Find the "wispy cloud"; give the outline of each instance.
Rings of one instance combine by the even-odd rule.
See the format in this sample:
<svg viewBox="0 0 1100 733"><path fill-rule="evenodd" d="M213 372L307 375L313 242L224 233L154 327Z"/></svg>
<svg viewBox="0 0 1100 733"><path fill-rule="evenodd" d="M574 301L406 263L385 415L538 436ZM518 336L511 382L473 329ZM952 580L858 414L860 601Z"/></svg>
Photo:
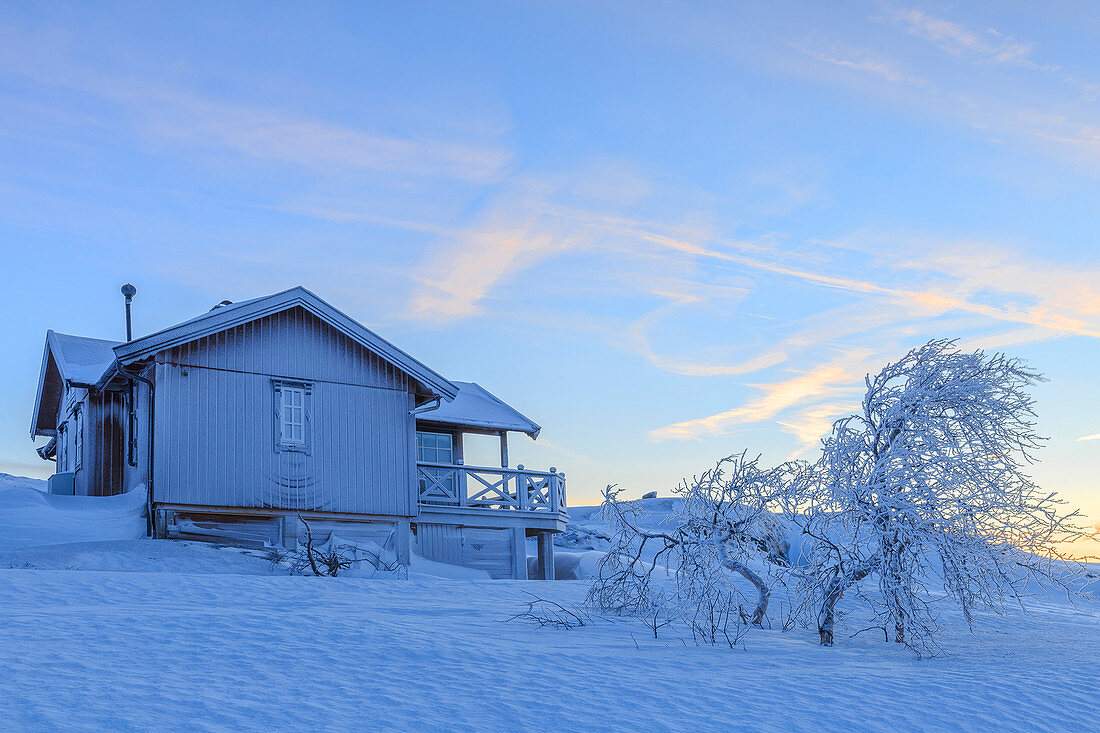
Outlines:
<svg viewBox="0 0 1100 733"><path fill-rule="evenodd" d="M407 178L435 177L481 184L499 179L512 163L512 151L501 140L508 124L497 119L477 125L467 115L459 117L440 108L433 126L405 125L406 129L420 128L420 132L396 135L381 131L383 114L376 123L368 113L352 123L324 119L289 105L284 107L245 102L208 93L134 69L127 77L103 72L90 65L66 61L68 48L55 38L31 40L3 34L6 47L0 49L0 71L34 81L44 89L63 90L114 105L116 113L110 122L119 132L132 130L158 145L185 146L191 155L201 151L232 151L257 161L289 165L330 176L359 171L397 175ZM107 125L102 114L87 121Z"/></svg>
<svg viewBox="0 0 1100 733"><path fill-rule="evenodd" d="M413 300L412 311L415 318L428 321L441 322L475 316L483 312L481 302L511 273L516 273L532 265L538 260L570 247L569 237L557 237L522 222L502 222L500 226L471 231L428 257L432 264L424 268L419 280L419 289Z"/></svg>
<svg viewBox="0 0 1100 733"><path fill-rule="evenodd" d="M811 316L794 332L738 363L713 368L713 374L736 374L777 363L773 356L782 354L803 363L825 349L852 349L850 358L822 362L812 370L781 381L755 387L765 393L749 400L745 404L704 417L673 424L650 432L654 440L691 439L720 434L743 423L774 420L804 445L814 445L835 418L854 406L864 374L899 354L908 342L943 334L973 333L965 342L967 347L994 349L1069 335L1100 338L1100 271L1054 264L1027 257L1006 248L975 241L944 241L932 236L893 236L870 238L861 245L845 245L867 253L867 261L882 280L840 277L790 267L754 262L762 270L800 280L808 285L848 291L859 298L849 306ZM746 258L692 245L688 249L701 257ZM897 279L911 284L903 289L888 284ZM834 398L845 393L848 403Z"/></svg>
<svg viewBox="0 0 1100 733"><path fill-rule="evenodd" d="M680 240L652 232L637 231L639 237L687 254L730 262L827 288L880 297L910 305L931 316L956 310L996 320L1039 327L1070 334L1100 337L1100 319L1090 320L1083 316L1100 314L1100 297L1083 290L1086 285L1073 289L1077 296L1066 301L1054 294L1059 290L1055 282L1049 282L1054 288L1037 289L1030 285L1027 277L1014 277L1007 286L1001 281L993 277L976 278L980 270L973 267L976 262L983 262L993 269L1006 270L1013 265L981 257L968 261L967 279L960 288L913 288L880 284L872 280L824 273ZM1016 302L998 306L967 298L969 294L983 288L989 288L1008 293L1016 292L1038 296L1047 295L1034 305ZM1021 262L1012 272L1017 275L1026 275L1026 266ZM917 258L912 261L918 267L930 263L927 258ZM1099 281L1098 273L1089 273L1093 286ZM941 255L941 261L950 259L950 255ZM938 273L950 277L951 270Z"/></svg>
<svg viewBox="0 0 1100 733"><path fill-rule="evenodd" d="M895 266L902 271L923 271L951 281L945 299L947 303L962 299L974 304L969 310L976 314L1066 334L1100 337L1100 270L1093 266L1058 263L1025 254L1007 247L979 240L945 240L939 237L911 235L894 244ZM918 246L922 247L918 256L909 254Z"/></svg>
<svg viewBox="0 0 1100 733"><path fill-rule="evenodd" d="M969 55L985 62L998 64L1036 66L1030 59L1034 44L1020 42L989 27L982 33L972 31L957 23L934 16L918 9L899 9L893 12L894 20L902 25L912 34L930 42L948 53L959 56Z"/></svg>
<svg viewBox="0 0 1100 733"><path fill-rule="evenodd" d="M485 183L499 178L511 160L510 153L500 145L441 139L399 137L295 115L284 110L253 107L199 98L176 90L161 90L135 95L131 89L120 90L112 85L99 89L118 102L140 104L143 116L142 129L147 135L199 147L227 147L259 160L280 162L320 171L365 170L421 177L443 177Z"/></svg>
<svg viewBox="0 0 1100 733"><path fill-rule="evenodd" d="M1100 433L1096 433L1098 434L1093 434L1084 436L1077 438L1077 442L1091 441L1096 440L1100 440Z"/></svg>
<svg viewBox="0 0 1100 733"><path fill-rule="evenodd" d="M903 69L898 61L877 55L865 49L843 48L834 43L828 51L813 47L806 43L791 43L792 47L813 59L834 66L880 77L891 83L920 87L929 87L928 79Z"/></svg>
<svg viewBox="0 0 1100 733"><path fill-rule="evenodd" d="M486 202L469 223L444 236L428 249L415 277L417 285L411 308L414 319L439 323L483 314L485 301L501 288L524 290L530 283L517 275L546 260L568 252L597 253L619 265L645 259L645 255L636 251L637 238L629 231L606 226L607 212L638 209L653 191L650 183L636 171L608 161L599 161L587 167L563 173L509 177ZM606 280L612 273L591 272L592 277ZM546 293L553 301L559 293Z"/></svg>
<svg viewBox="0 0 1100 733"><path fill-rule="evenodd" d="M719 227L678 225L667 216L641 218L636 211L651 209L654 186L626 186L641 193L624 202L595 202L558 181L527 180L491 202L478 222L457 233L446 233L424 261L413 302L414 317L436 324L486 313L494 299L531 283L530 273L553 259L587 287L608 286L607 272L635 272L620 295L653 303L608 338L663 371L684 376L726 378L760 373L781 378L747 385L755 393L739 404L651 430L654 440L685 440L720 435L748 423L773 422L804 446L814 444L834 418L855 406L864 375L918 341L938 335L963 335L974 347L996 348L1071 335L1100 338L1100 270L1055 264L1024 254L1021 247L921 233L860 233L836 242L801 246L782 236L740 240L721 235ZM754 332L744 327L757 292L801 288L806 303L822 299L809 293L831 294L830 305ZM553 302L569 297L569 292L542 290ZM813 364L808 370L775 371L786 365ZM695 333L696 346L678 334ZM610 181L600 189L616 190Z"/></svg>
<svg viewBox="0 0 1100 733"><path fill-rule="evenodd" d="M683 313L697 317L700 308L715 308L734 309L751 291L742 287L716 286L698 282L679 282L671 286L666 281L653 291L654 295L668 301L630 323L626 330L628 348L640 355L653 366L664 371L685 376L732 376L753 373L783 363L787 358L781 344L752 356L738 360L707 358L702 354L682 353L668 354L658 353L653 347L652 338L653 332L664 333L670 330L668 321Z"/></svg>
<svg viewBox="0 0 1100 733"><path fill-rule="evenodd" d="M607 265L593 269L591 282L600 280L598 273L629 267L630 261L649 263L651 274L635 281L633 295L644 294L664 301L625 325L621 343L659 369L684 376L727 377L763 372L795 359L798 364L819 359L823 350L853 350L875 357L859 363L867 369L875 368L912 340L940 335L966 334L975 347L996 348L1069 335L1100 336L1100 272L1080 267L1054 266L1002 246L926 235L866 235L839 244L839 259L818 245L812 257L802 258L791 243L780 240L731 241L705 228L686 228L559 204L556 192L539 186L527 196L508 198L492 209L493 214L461 236L444 239L440 249L427 257L413 309L420 320L441 322L483 314L487 300L526 281L524 273L545 259L568 256L579 262L598 254ZM764 285L750 281L735 286L706 281L707 262L729 263L745 274L845 294L855 299L849 305L824 309L801 320L785 321L795 328L786 333L766 332L753 350L742 326L726 347L712 341L700 350L682 345L658 350L653 337L666 341L682 322L698 332L701 313L743 315L745 300ZM653 431L656 439L683 438L719 433L732 425L781 417L781 426L804 442L836 411L819 405L839 383L818 389L813 376L801 375L756 387L766 393L744 405ZM822 362L810 374L837 375L836 363ZM849 384L859 386L863 373L853 368L843 373ZM667 276L676 267L685 273L678 279Z"/></svg>
<svg viewBox="0 0 1100 733"><path fill-rule="evenodd" d="M1023 41L989 26L980 31L920 9L888 7L874 20L887 22L885 26L873 23L857 29L843 26L816 28L787 44L804 57L817 62L817 66L792 65L798 74L822 78L821 69L833 70L826 78L877 101L887 97L926 115L930 113L966 126L999 143L1009 138L1029 142L1035 150L1054 153L1094 172L1100 164L1100 122L1093 103L1100 94L1100 84L1085 78L1092 69L1075 71L1056 62L1036 61L1036 43ZM924 42L917 47L898 42L897 34L882 31L895 28ZM928 53L928 46L941 53Z"/></svg>
<svg viewBox="0 0 1100 733"><path fill-rule="evenodd" d="M856 398L853 394L853 399L846 402L831 402L816 405L800 410L789 418L777 421L783 430L793 435L798 443L799 448L792 452L788 458L794 458L800 456L819 443L824 436L828 434L834 422L841 417L851 413Z"/></svg>

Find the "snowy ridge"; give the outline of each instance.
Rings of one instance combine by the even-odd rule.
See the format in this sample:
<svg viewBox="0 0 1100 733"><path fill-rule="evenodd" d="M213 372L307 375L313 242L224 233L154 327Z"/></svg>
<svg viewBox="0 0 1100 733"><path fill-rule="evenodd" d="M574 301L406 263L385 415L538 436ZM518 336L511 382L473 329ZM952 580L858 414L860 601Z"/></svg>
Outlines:
<svg viewBox="0 0 1100 733"><path fill-rule="evenodd" d="M0 472L0 491L12 488L26 488L33 489L44 492L47 490L47 482L44 480L21 476Z"/></svg>

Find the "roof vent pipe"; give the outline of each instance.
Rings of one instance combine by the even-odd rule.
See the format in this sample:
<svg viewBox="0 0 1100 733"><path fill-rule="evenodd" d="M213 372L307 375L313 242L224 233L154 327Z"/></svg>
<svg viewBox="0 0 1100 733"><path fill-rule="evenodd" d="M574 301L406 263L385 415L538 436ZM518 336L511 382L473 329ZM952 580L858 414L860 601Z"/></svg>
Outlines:
<svg viewBox="0 0 1100 733"><path fill-rule="evenodd" d="M132 340L131 306L133 296L136 294L136 287L128 283L122 286L121 291L124 297L125 303L126 339L127 343Z"/></svg>

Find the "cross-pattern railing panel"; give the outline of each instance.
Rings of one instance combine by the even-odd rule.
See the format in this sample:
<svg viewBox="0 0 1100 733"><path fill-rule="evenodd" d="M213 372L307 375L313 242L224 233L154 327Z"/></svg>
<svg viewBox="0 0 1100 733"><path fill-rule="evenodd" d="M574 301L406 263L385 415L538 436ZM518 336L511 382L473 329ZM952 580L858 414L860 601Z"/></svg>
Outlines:
<svg viewBox="0 0 1100 733"><path fill-rule="evenodd" d="M460 505L459 478L457 467L437 465L418 465L419 500L423 503L449 505Z"/></svg>
<svg viewBox="0 0 1100 733"><path fill-rule="evenodd" d="M514 473L503 471L499 473L482 471L475 469L465 471L467 495L467 505L474 506L486 506L496 508L519 508L519 496L516 492L517 481L519 477Z"/></svg>
<svg viewBox="0 0 1100 733"><path fill-rule="evenodd" d="M521 465L514 468L495 468L424 462L418 462L417 469L420 503L431 505L444 505L477 508L564 512L566 507L564 497L564 475L553 469L549 472L529 471Z"/></svg>
<svg viewBox="0 0 1100 733"><path fill-rule="evenodd" d="M535 508L550 507L552 503L551 490L551 476L543 476L529 475L525 474L520 477L520 481L526 493L531 508Z"/></svg>

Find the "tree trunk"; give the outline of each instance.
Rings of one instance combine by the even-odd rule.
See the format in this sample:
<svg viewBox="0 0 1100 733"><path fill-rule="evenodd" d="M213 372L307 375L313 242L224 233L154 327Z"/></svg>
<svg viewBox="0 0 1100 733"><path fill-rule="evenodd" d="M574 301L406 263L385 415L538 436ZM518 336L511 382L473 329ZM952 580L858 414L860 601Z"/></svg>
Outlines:
<svg viewBox="0 0 1100 733"><path fill-rule="evenodd" d="M888 603L893 618L895 631L895 643L905 643L907 623L907 616L903 600L903 589L906 585L907 573L907 565L905 559L905 543L895 534L886 537L883 542L883 561L882 576L884 596Z"/></svg>
<svg viewBox="0 0 1100 733"><path fill-rule="evenodd" d="M299 512L297 516L304 526L306 531L307 537L306 550L309 563L313 572L317 576L321 576L322 574L319 569L314 556L313 543L312 535L308 524Z"/></svg>
<svg viewBox="0 0 1100 733"><path fill-rule="evenodd" d="M758 591L758 599L751 618L751 624L758 627L762 627L770 599L770 589L764 579L744 564L730 557L724 542L719 542L719 548L724 564L728 569L741 575L752 583Z"/></svg>
<svg viewBox="0 0 1100 733"><path fill-rule="evenodd" d="M834 646L835 606L847 589L867 576L874 569L875 564L871 562L859 568L852 573L835 577L828 585L826 589L819 614L819 632L820 646Z"/></svg>
<svg viewBox="0 0 1100 733"><path fill-rule="evenodd" d="M819 617L819 641L822 646L833 646L834 642L835 606L847 586L839 578L831 583L825 595Z"/></svg>

